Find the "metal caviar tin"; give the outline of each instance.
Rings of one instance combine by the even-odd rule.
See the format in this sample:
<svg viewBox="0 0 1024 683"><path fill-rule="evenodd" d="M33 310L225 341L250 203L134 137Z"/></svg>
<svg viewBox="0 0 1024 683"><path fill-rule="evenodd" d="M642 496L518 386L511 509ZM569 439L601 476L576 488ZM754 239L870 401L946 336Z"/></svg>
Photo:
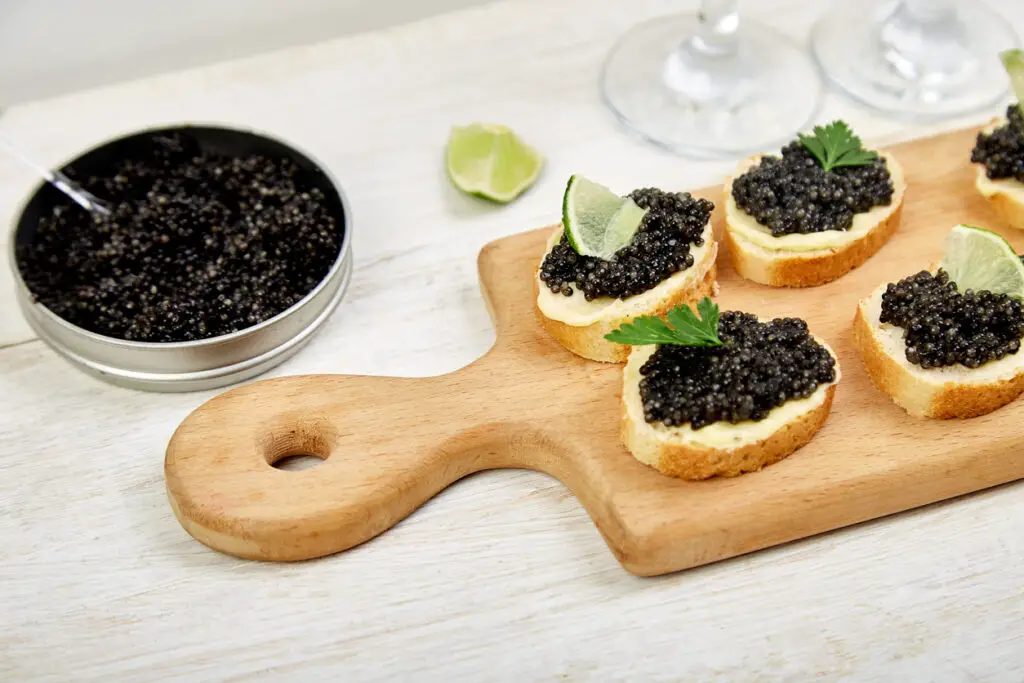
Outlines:
<svg viewBox="0 0 1024 683"><path fill-rule="evenodd" d="M67 166L84 169L111 160L136 138L163 132L181 132L199 141L201 146L227 155L260 154L289 158L301 167L324 195L329 211L342 231L340 252L326 275L316 287L291 307L264 321L229 334L191 341L163 343L128 341L98 334L70 323L34 299L20 272L17 256L18 245L30 240L40 217L62 198L58 190L44 183L36 188L14 220L8 251L18 302L29 325L46 344L77 368L110 383L127 388L163 392L180 392L206 390L240 382L265 372L293 356L320 329L343 298L352 274L351 233L351 213L342 189L330 172L306 153L265 134L234 128L189 125L141 131L104 143L69 162Z"/></svg>

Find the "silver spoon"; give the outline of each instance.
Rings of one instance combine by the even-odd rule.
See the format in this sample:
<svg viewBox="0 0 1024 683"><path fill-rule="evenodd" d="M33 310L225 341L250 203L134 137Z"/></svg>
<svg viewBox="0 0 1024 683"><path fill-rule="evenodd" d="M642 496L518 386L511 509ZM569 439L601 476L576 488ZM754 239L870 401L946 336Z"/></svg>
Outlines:
<svg viewBox="0 0 1024 683"><path fill-rule="evenodd" d="M110 215L111 211L109 203L78 187L66 176L62 172L45 168L37 164L27 157L6 139L0 136L0 146L11 155L33 170L43 178L78 204L90 212L106 217Z"/></svg>

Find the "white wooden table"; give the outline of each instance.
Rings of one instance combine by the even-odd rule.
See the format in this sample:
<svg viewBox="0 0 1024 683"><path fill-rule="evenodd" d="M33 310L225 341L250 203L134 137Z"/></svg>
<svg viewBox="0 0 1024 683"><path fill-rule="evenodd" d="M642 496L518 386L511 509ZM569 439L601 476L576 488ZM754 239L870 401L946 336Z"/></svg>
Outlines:
<svg viewBox="0 0 1024 683"><path fill-rule="evenodd" d="M696 570L654 579L633 578L619 567L577 501L557 482L533 472L489 472L458 483L385 535L347 553L310 563L279 565L240 561L209 550L185 535L168 508L162 474L163 449L177 422L212 394L148 395L109 387L75 372L29 332L17 311L5 260L0 283L0 681L440 680L1024 681L1024 486L1010 486ZM356 272L347 299L311 345L272 375L319 372L427 375L455 369L485 352L494 336L477 288L475 254L486 241L555 221L565 177L579 171L614 186L698 187L718 181L732 162L693 162L662 153L625 136L598 102L598 66L614 39L636 20L696 5L682 0L523 0L490 5L376 33L19 106L0 119L0 130L49 163L58 163L99 139L157 122L216 121L262 127L312 150L341 178L354 208ZM511 125L548 155L549 167L536 188L513 205L497 209L463 197L448 187L439 160L449 125L489 119ZM884 143L980 121L992 112L925 127L878 117L831 93L820 118L844 117L871 142ZM813 0L744 2L748 13L801 39L823 5ZM21 168L0 158L0 221L7 223L34 182ZM1024 3L1005 1L999 8L1024 30Z"/></svg>

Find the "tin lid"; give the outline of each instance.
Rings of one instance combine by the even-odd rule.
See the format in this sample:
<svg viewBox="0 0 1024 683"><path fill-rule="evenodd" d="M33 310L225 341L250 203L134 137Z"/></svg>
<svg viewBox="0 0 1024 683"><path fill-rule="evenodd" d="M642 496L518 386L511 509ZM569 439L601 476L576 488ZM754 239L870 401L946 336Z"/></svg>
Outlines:
<svg viewBox="0 0 1024 683"><path fill-rule="evenodd" d="M162 343L128 341L101 335L74 325L35 300L20 273L16 248L31 238L41 215L49 212L57 201L65 201L56 189L44 184L37 188L16 218L7 249L16 284L16 295L27 322L43 341L80 370L111 383L128 388L165 392L196 391L220 387L252 378L290 358L319 330L343 298L352 274L351 235L351 215L341 187L325 167L294 147L262 133L211 126L183 126L142 131L104 143L67 164L83 171L107 162L131 147L132 141L162 133L180 132L196 139L203 149L232 156L255 153L289 158L307 172L324 195L326 203L342 233L340 250L328 273L313 290L289 308L260 323L229 334L193 341Z"/></svg>

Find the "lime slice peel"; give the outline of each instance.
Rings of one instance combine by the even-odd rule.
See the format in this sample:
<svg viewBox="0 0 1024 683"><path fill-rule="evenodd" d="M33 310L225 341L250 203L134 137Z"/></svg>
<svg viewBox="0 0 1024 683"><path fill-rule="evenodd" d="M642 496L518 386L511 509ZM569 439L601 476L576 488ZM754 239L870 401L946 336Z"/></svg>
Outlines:
<svg viewBox="0 0 1024 683"><path fill-rule="evenodd" d="M944 255L940 265L961 292L969 290L978 291L985 290L1019 299L1024 299L1024 263L1010 244L1000 234L981 228L961 224L954 227L947 237Z"/></svg>
<svg viewBox="0 0 1024 683"><path fill-rule="evenodd" d="M568 181L563 199L562 222L570 246L579 254L607 260L624 246L628 245L639 228L647 211L639 206L630 198L617 195L609 189L579 175L572 175Z"/></svg>
<svg viewBox="0 0 1024 683"><path fill-rule="evenodd" d="M478 122L463 126L454 126L450 133L446 149L446 172L453 185L462 192L498 203L508 203L517 198L536 182L544 165L544 158L536 149L525 143L511 128L499 124Z"/></svg>
<svg viewBox="0 0 1024 683"><path fill-rule="evenodd" d="M1000 52L1000 58L1006 71L1009 76L1012 89L1017 100L1017 106L1024 115L1024 50L1018 49L1012 49Z"/></svg>

